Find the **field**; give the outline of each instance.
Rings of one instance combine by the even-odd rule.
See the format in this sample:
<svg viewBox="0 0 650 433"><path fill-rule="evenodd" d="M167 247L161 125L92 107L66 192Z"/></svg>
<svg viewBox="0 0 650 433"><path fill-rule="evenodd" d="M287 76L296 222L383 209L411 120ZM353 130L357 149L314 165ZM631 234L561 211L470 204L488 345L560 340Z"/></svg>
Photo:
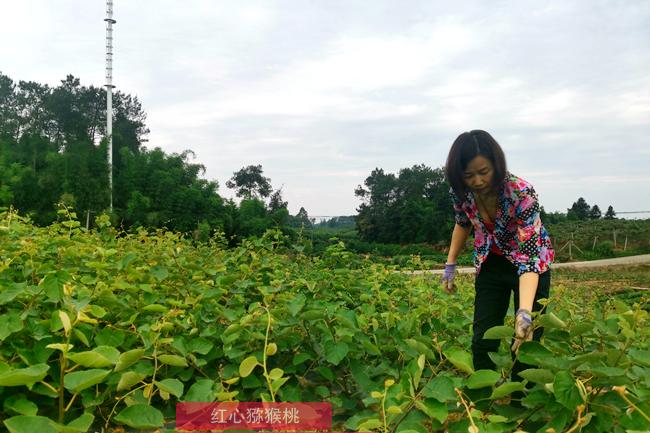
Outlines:
<svg viewBox="0 0 650 433"><path fill-rule="evenodd" d="M535 317L535 324L546 328L542 343L524 343L517 357L531 366L523 383L506 380L512 364L509 348L513 320L490 331L490 336L502 340L499 352L493 355L499 369L474 371L469 352L472 315L472 276L459 276L459 292L448 296L431 276L412 276L348 251L342 243L330 245L320 258L307 255L276 231L231 249L217 236L207 244L198 244L171 232L120 233L111 227L106 217L97 218L98 229L87 233L72 216L62 211L61 222L40 229L12 213L0 214L0 419L11 433L86 432L124 428L130 431L168 429L179 401L328 401L334 406L334 429L351 431L418 432L634 432L650 430L650 366L648 292L640 289L650 287L650 269L646 266L581 272L557 270L546 313Z"/></svg>

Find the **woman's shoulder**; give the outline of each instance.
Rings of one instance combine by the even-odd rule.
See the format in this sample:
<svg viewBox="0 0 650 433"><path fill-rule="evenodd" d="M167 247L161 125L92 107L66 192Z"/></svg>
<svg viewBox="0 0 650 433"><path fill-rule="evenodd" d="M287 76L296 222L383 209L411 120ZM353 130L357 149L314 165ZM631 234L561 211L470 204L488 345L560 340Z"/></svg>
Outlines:
<svg viewBox="0 0 650 433"><path fill-rule="evenodd" d="M513 197L511 198L519 197L523 194L530 192L534 192L534 189L531 183L507 171L504 180L504 192L507 197Z"/></svg>

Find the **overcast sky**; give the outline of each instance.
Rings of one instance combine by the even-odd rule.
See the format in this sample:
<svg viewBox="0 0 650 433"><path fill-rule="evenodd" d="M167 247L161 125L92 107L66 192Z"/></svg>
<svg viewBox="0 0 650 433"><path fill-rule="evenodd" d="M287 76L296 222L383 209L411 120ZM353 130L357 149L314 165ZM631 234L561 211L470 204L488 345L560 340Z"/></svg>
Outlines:
<svg viewBox="0 0 650 433"><path fill-rule="evenodd" d="M441 168L452 142L463 130L487 129L505 150L510 171L534 184L546 211L565 210L580 196L604 210L611 204L617 212L650 209L650 1L527 1L241 0L114 0L114 85L122 92L138 96L148 116L149 147L160 147L168 153L192 149L207 169L205 177L219 181L221 196L235 196L224 184L238 168L260 163L276 190L281 187L293 215L303 205L310 215L354 215L360 203L353 193L376 166L392 173L419 163ZM11 78L55 85L71 73L85 85L104 85L105 0L5 0L0 3L0 71Z"/></svg>

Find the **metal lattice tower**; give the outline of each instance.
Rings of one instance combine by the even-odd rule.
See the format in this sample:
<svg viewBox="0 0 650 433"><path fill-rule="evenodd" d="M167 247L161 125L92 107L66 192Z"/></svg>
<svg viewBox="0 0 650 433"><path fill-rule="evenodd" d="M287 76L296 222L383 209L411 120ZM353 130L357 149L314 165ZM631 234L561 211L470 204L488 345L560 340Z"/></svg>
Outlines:
<svg viewBox="0 0 650 433"><path fill-rule="evenodd" d="M112 120L113 116L112 105L112 90L114 87L112 83L112 70L113 48L113 34L112 25L116 23L113 17L113 0L106 0L106 17L104 20L106 23L106 83L105 85L107 93L107 116L106 135L108 139L108 147L107 156L109 176L110 210L112 214L113 206L113 195L112 142Z"/></svg>

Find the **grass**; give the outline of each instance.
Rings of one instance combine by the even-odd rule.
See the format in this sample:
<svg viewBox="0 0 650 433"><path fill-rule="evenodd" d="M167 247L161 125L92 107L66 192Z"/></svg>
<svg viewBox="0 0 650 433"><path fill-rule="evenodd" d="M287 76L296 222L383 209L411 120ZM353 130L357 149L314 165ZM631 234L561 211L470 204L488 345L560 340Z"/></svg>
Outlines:
<svg viewBox="0 0 650 433"><path fill-rule="evenodd" d="M578 269L560 268L552 270L554 282L563 284L570 288L586 287L603 291L605 293L617 292L635 287L650 288L650 264L644 264L642 265L627 265Z"/></svg>
<svg viewBox="0 0 650 433"><path fill-rule="evenodd" d="M552 287L560 288L560 292L567 296L587 300L594 298L600 301L613 297L623 300L629 303L638 303L640 307L646 310L650 309L650 264L632 266L626 265L586 269L557 269L553 271Z"/></svg>

